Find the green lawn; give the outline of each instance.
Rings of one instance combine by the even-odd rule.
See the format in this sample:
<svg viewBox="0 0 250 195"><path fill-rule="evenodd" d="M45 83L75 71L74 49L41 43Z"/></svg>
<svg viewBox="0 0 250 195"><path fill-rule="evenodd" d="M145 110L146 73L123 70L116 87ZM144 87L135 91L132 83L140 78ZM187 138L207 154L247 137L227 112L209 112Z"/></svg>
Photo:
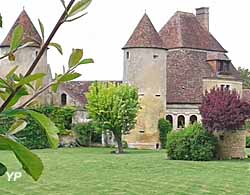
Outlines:
<svg viewBox="0 0 250 195"><path fill-rule="evenodd" d="M114 194L118 195L125 194L150 194L182 194L234 194L250 194L250 160L219 161L203 162L177 161L165 160L165 152L133 150L129 150L129 153L121 155L110 154L111 149L91 148L78 148L74 149L42 150L35 151L43 160L45 167L44 174L38 182L34 182L31 178L23 173L23 177L15 182L7 182L7 176L0 177L0 195L59 195L69 195ZM20 166L11 153L0 151L0 161L9 165L9 171L21 171Z"/></svg>

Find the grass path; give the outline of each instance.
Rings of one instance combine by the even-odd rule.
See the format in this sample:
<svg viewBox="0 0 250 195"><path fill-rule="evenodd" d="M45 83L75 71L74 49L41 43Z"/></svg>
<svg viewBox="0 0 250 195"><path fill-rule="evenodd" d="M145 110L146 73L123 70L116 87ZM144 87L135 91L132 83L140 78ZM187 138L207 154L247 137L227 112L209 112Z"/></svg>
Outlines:
<svg viewBox="0 0 250 195"><path fill-rule="evenodd" d="M250 160L217 161L203 162L177 161L165 160L165 153L154 151L129 150L129 154L118 155L110 154L110 149L92 148L77 148L73 149L45 150L39 150L35 151L42 159L45 165L45 170L43 175L38 182L33 182L31 178L24 173L22 178L14 182L8 182L6 177L0 177L0 195L90 195L94 194L109 195L111 194L116 195L136 195L141 194L145 195L162 194L162 195L169 194L181 195L190 194L230 194L234 195L238 194L243 195L245 194L250 195ZM16 161L13 155L7 152L0 151L0 161L9 165L9 171L21 171L20 165Z"/></svg>

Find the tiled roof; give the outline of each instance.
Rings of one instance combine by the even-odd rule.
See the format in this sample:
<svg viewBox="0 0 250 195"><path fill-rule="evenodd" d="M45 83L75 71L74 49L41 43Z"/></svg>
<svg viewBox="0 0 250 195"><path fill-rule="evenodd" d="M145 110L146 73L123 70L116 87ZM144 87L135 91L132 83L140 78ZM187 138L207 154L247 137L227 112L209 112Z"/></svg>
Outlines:
<svg viewBox="0 0 250 195"><path fill-rule="evenodd" d="M173 50L168 51L167 58L168 59L167 66L167 97L166 99L168 104L177 104L182 103L182 104L186 103L197 104L201 103L203 92L203 81L202 81L204 77L211 77L212 73L212 69L206 60L207 56L207 52L189 50L183 49Z"/></svg>
<svg viewBox="0 0 250 195"><path fill-rule="evenodd" d="M203 28L197 19L196 16L191 13L177 11L160 31L159 34L162 39L163 43L163 46L169 49L176 48L190 48L206 50L214 51L218 51L227 52L212 35L208 31Z"/></svg>
<svg viewBox="0 0 250 195"><path fill-rule="evenodd" d="M25 44L25 43L33 41L34 43L35 41L34 46L39 47L42 41L41 37L40 36L32 22L25 10L23 10L17 19L12 27L4 40L1 44L2 47L6 46L10 46L12 35L14 30L16 26L20 25L24 28L24 32L23 37L21 44Z"/></svg>
<svg viewBox="0 0 250 195"><path fill-rule="evenodd" d="M61 90L66 92L72 99L77 100L80 104L85 105L87 102L85 95L85 92L87 92L89 88L89 87L92 83L92 81L70 81L72 82L68 82L61 85Z"/></svg>
<svg viewBox="0 0 250 195"><path fill-rule="evenodd" d="M73 81L65 83L60 86L61 90L66 92L72 99L76 100L83 106L87 103L87 99L86 98L85 93L88 92L90 86L94 81ZM106 82L121 83L121 81L98 81L101 82Z"/></svg>
<svg viewBox="0 0 250 195"><path fill-rule="evenodd" d="M155 29L146 12L135 29L133 33L124 47L125 48L136 48L140 47L145 48L162 48L162 41L158 33Z"/></svg>

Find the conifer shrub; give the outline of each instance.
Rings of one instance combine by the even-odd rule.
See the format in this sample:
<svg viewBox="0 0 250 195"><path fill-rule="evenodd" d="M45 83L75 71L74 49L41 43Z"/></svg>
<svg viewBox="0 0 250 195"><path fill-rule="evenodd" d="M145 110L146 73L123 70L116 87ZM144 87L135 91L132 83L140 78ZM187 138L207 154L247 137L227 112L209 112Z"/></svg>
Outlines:
<svg viewBox="0 0 250 195"><path fill-rule="evenodd" d="M163 118L161 118L160 120L159 118L158 125L159 133L159 137L161 145L161 148L165 149L166 148L167 134L172 130L172 126L170 122L167 120Z"/></svg>
<svg viewBox="0 0 250 195"><path fill-rule="evenodd" d="M211 160L215 158L215 154L217 143L217 141L215 137L207 131L204 128L201 124L195 123L179 131L172 131L168 134L166 146L168 158L170 159L177 160L185 160L202 161L206 161Z"/></svg>

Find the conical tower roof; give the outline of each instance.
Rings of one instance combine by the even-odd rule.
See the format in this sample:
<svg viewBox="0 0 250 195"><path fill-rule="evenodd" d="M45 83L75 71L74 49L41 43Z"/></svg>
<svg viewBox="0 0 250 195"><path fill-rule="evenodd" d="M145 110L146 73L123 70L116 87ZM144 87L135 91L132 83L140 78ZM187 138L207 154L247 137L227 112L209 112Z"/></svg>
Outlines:
<svg viewBox="0 0 250 195"><path fill-rule="evenodd" d="M158 33L154 27L150 19L146 13L144 15L135 29L133 33L126 44L123 48L123 49L128 48L162 48L162 41Z"/></svg>
<svg viewBox="0 0 250 195"><path fill-rule="evenodd" d="M23 10L17 19L12 27L4 40L1 44L1 47L6 47L10 46L12 35L14 30L16 26L20 25L24 28L24 32L21 44L23 45L24 44L28 42L34 42L34 44L33 46L39 47L42 42L42 40L38 32L32 22L25 10Z"/></svg>

